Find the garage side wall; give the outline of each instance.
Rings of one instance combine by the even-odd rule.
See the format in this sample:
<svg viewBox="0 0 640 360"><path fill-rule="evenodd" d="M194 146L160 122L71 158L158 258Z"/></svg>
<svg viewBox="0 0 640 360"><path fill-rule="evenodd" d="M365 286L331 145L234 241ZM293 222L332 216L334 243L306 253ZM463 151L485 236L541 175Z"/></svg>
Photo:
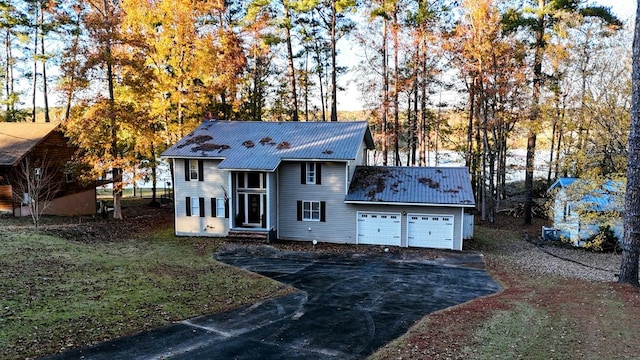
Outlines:
<svg viewBox="0 0 640 360"><path fill-rule="evenodd" d="M461 208L428 206L394 205L379 205L373 204L369 205L363 204L348 204L348 207L351 211L353 220L353 232L357 231L356 213L359 211L393 213L401 213L401 247L407 247L407 216L402 214L404 210L408 214L420 214L453 216L454 222L454 235L453 248L457 250L462 250L462 230L463 212Z"/></svg>

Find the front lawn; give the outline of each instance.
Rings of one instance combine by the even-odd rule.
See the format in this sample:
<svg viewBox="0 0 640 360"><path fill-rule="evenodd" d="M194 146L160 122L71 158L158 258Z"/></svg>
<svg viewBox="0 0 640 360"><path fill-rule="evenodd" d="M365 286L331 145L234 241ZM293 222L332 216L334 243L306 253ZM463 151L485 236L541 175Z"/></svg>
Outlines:
<svg viewBox="0 0 640 360"><path fill-rule="evenodd" d="M46 227L38 231L28 226L14 226L23 222L7 219L0 219L0 340L1 358L12 359L39 356L153 328L194 316L222 311L287 293L291 289L272 280L215 261L212 256L222 240L197 238L177 238L173 236L170 222L161 222L157 229L144 224L146 218L131 218L123 222L89 220L78 226L67 224L48 231ZM97 240L91 235L96 226L101 228L100 233L111 230L119 236L104 236ZM134 231L121 233L116 230L126 226L143 228L146 233L142 236ZM69 237L56 236L57 233L74 235Z"/></svg>

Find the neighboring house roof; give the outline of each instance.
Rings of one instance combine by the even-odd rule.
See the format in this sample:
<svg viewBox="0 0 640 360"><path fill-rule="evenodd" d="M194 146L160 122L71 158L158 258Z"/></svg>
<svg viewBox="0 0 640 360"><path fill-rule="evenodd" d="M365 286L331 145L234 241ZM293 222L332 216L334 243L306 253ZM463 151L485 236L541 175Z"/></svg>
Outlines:
<svg viewBox="0 0 640 360"><path fill-rule="evenodd" d="M574 195L576 202L581 204L584 210L597 211L622 211L625 187L623 182L611 180L606 180L600 184L595 184L591 181L585 179L571 178L558 178L550 187L548 191L558 188L563 188L570 198Z"/></svg>
<svg viewBox="0 0 640 360"><path fill-rule="evenodd" d="M364 139L367 148L375 148L367 122L288 122L216 121L204 122L192 132L165 151L161 156L169 158L198 158L221 159L219 169L232 170L249 170L274 171L283 160L354 160Z"/></svg>
<svg viewBox="0 0 640 360"><path fill-rule="evenodd" d="M355 171L345 201L357 203L361 202L384 203L407 203L469 207L475 206L468 169L464 167L396 167L374 166L358 166Z"/></svg>
<svg viewBox="0 0 640 360"><path fill-rule="evenodd" d="M549 192L554 189L559 187L561 188L565 188L569 186L579 178L574 178L562 177L560 178L559 178L551 185L547 191L548 192Z"/></svg>
<svg viewBox="0 0 640 360"><path fill-rule="evenodd" d="M58 127L58 123L0 122L0 166L14 166L41 141L54 130Z"/></svg>

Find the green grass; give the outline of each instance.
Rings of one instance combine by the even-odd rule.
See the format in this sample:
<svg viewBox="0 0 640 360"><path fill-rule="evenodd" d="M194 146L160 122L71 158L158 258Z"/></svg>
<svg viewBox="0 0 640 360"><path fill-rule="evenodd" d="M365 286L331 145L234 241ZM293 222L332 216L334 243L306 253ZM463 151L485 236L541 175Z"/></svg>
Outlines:
<svg viewBox="0 0 640 360"><path fill-rule="evenodd" d="M0 338L1 358L13 359L37 356L118 336L134 333L198 315L222 311L288 292L289 288L270 279L249 273L215 261L212 256L219 239L175 238L170 229L153 235L147 240L125 240L117 243L73 242L29 230L11 233L0 231Z"/></svg>
<svg viewBox="0 0 640 360"><path fill-rule="evenodd" d="M135 195L133 188L125 188L123 191L123 198L152 198L152 188L135 188ZM113 190L106 188L107 189L98 188L96 191L97 196L102 199L112 199L113 195ZM158 187L156 190L156 195L159 200L162 195L166 195L171 196L171 188Z"/></svg>
<svg viewBox="0 0 640 360"><path fill-rule="evenodd" d="M545 360L550 358L561 359L570 359L576 350L573 345L577 343L577 334L571 322L562 316L550 314L546 309L537 308L525 302L518 302L512 309L499 311L483 324L481 328L476 332L474 341L477 345L473 351L478 359L516 359L520 358Z"/></svg>

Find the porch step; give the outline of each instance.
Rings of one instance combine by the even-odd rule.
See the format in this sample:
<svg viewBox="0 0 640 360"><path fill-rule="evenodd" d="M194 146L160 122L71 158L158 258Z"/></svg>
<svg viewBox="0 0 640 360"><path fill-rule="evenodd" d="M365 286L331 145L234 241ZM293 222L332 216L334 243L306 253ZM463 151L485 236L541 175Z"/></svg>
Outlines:
<svg viewBox="0 0 640 360"><path fill-rule="evenodd" d="M233 240L244 240L262 242L269 242L269 232L263 231L239 230L230 230L228 233L227 238Z"/></svg>

